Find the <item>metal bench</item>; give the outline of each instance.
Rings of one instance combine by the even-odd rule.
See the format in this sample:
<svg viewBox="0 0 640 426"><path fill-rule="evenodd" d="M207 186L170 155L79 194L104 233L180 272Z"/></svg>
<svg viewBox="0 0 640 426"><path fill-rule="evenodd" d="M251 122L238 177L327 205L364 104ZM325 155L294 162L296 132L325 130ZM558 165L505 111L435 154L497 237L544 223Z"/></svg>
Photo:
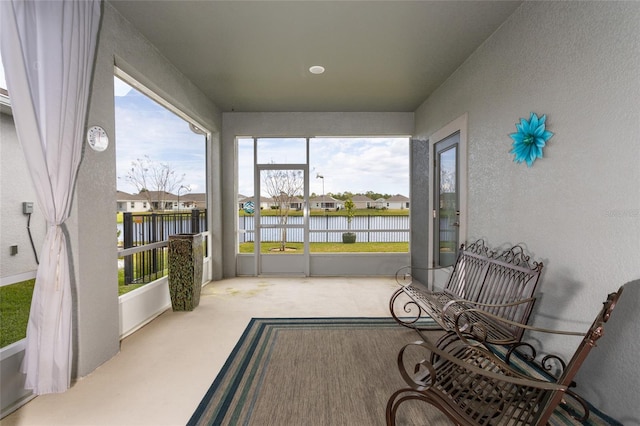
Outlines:
<svg viewBox="0 0 640 426"><path fill-rule="evenodd" d="M521 368L515 368L512 360L515 354L534 364L535 353L532 346L522 342L506 351L503 359L482 342L482 326L478 335L474 333L473 327L468 329L471 334L457 330L458 339L451 340L443 347L437 347L426 341L414 342L403 347L398 356L398 365L403 378L409 386L394 392L388 401L386 412L387 425L395 425L399 407L406 401L415 400L426 402L438 409L458 425L546 425L555 414L563 398L577 401L583 412L572 414L579 424L586 422L589 416L588 404L569 388L574 386L573 378L591 350L604 332L604 324L609 318L622 292L622 286L618 292L610 294L587 333L561 332L521 325L523 329L548 333L585 335L569 363L565 364L559 357L546 355L538 365L540 371L549 371L549 362L556 360L560 370L557 378L531 375ZM531 348L523 355L519 353L521 347ZM417 350L420 354L410 353Z"/></svg>
<svg viewBox="0 0 640 426"><path fill-rule="evenodd" d="M530 258L520 245L501 251L492 251L486 247L482 239L468 246L462 245L446 286L442 291L428 291L420 285L413 283L410 272L410 267L403 268L396 273L396 280L401 286L391 297L389 304L391 315L401 325L419 330L419 319L425 315L431 316L445 331L453 333L455 318L461 311L467 311L469 315L476 315L475 322L485 322L489 342L499 344L507 344L521 341L523 330L516 324L527 324L535 301L534 293L543 267L543 262L530 262ZM476 314L468 308L476 308L509 321L505 323L493 320L489 317Z"/></svg>

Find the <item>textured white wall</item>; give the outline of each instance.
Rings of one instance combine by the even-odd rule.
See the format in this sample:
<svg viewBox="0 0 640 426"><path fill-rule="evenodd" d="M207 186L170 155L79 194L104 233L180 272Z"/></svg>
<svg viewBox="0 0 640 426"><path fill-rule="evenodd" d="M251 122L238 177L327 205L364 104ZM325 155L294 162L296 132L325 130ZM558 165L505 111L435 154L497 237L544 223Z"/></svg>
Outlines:
<svg viewBox="0 0 640 426"><path fill-rule="evenodd" d="M640 2L525 2L504 25L471 56L416 112L416 138L426 138L453 119L468 111L468 239L485 238L490 245L525 243L536 259L542 259L545 265L533 321L538 326L586 329L609 292L628 282L640 280L640 27ZM608 395L598 404L627 423L638 422L639 393L630 391L640 387L636 376L623 376L617 384L608 376L591 379L588 371L582 374L579 390ZM555 133L540 159L531 168L512 162L510 134L521 117L528 118L530 112L548 115L547 128ZM637 368L637 363L627 355L609 359L598 367L621 371ZM633 340L623 351L640 352L640 315L629 310L625 320L635 323ZM574 349L576 343L546 339L545 344L565 353Z"/></svg>
<svg viewBox="0 0 640 426"><path fill-rule="evenodd" d="M31 217L30 226L36 250L39 255L46 230L46 223L37 205L35 192L31 180L17 136L12 116L0 112L0 136L1 140L0 155L0 202L2 208L0 212L0 279L37 270L37 266L27 231L27 216L22 213L22 202L34 202L34 212ZM11 245L18 245L18 255L10 255Z"/></svg>

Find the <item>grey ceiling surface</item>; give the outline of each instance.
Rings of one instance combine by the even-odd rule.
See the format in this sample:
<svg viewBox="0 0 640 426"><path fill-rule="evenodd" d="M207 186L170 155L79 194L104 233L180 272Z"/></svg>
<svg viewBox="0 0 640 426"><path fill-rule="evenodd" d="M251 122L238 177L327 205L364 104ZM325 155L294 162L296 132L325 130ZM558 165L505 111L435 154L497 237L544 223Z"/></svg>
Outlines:
<svg viewBox="0 0 640 426"><path fill-rule="evenodd" d="M174 1L110 0L111 4L129 21L169 60L224 111L263 112L288 111L346 112L351 111L413 111L469 57L520 5L520 1ZM311 65L323 65L327 71L321 75L313 75L308 70Z"/></svg>

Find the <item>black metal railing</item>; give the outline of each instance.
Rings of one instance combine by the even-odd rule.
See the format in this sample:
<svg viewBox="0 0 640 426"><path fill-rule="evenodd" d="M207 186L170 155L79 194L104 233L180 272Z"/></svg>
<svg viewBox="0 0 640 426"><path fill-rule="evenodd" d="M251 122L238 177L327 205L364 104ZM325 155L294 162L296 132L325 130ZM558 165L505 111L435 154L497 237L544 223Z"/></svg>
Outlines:
<svg viewBox="0 0 640 426"><path fill-rule="evenodd" d="M158 279L167 274L167 248L169 235L184 233L198 233L207 231L207 217L206 210L195 209L188 212L177 212L144 214L123 212L123 250L119 253L124 262L124 284L139 284L151 282ZM204 252L206 257L207 248L205 243Z"/></svg>

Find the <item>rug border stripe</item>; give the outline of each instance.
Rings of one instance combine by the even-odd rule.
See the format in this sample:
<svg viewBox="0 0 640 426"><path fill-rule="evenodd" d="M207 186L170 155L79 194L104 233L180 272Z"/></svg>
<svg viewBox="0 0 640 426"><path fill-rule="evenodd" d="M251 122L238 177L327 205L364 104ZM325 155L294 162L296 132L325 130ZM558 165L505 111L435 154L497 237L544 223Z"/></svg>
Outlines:
<svg viewBox="0 0 640 426"><path fill-rule="evenodd" d="M226 392L222 402L219 406L213 421L215 425L220 424L225 417L231 405L233 399L248 367L258 346L267 324L260 323L246 351L238 368L237 368L232 381L229 386L229 392Z"/></svg>
<svg viewBox="0 0 640 426"><path fill-rule="evenodd" d="M209 388L191 417L187 424L189 426L195 426L202 416L208 406L208 402L212 397L215 392L234 362L236 354L238 354L249 334L253 332L253 328L256 322L260 320L259 318L252 318L245 328L243 333L225 362L225 363Z"/></svg>

